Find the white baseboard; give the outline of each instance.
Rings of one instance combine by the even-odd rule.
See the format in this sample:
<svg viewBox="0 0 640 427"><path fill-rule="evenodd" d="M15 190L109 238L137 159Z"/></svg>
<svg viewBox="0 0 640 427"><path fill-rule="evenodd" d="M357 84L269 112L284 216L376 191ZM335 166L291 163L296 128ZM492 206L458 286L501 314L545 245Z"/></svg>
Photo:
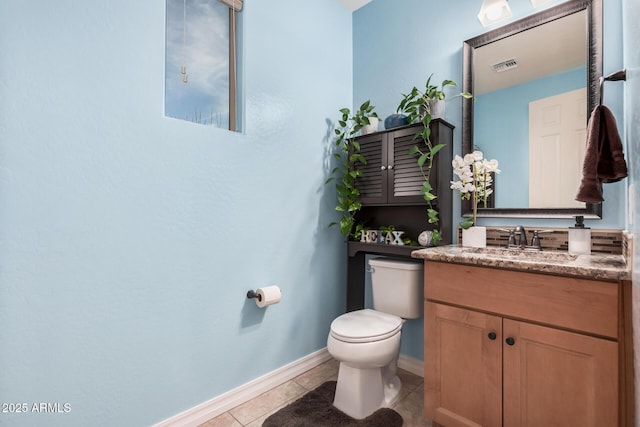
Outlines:
<svg viewBox="0 0 640 427"><path fill-rule="evenodd" d="M293 378L330 359L331 357L326 348L323 348L243 385L154 425L154 427L196 427L210 419L214 418L235 407L250 400L271 389Z"/></svg>
<svg viewBox="0 0 640 427"><path fill-rule="evenodd" d="M252 381L176 415L153 426L154 427L195 427L239 405L244 403L277 386L323 363L332 358L325 347L286 365ZM398 367L421 377L424 376L424 366L423 361L401 354L398 360Z"/></svg>
<svg viewBox="0 0 640 427"><path fill-rule="evenodd" d="M424 363L422 360L416 359L406 355L400 354L398 361L398 367L423 378L424 378Z"/></svg>

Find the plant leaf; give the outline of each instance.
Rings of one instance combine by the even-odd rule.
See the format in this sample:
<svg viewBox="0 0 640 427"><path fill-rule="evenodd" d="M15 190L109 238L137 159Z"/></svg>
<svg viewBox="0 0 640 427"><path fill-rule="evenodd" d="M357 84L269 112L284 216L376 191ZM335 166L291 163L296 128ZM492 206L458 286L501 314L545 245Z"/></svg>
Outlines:
<svg viewBox="0 0 640 427"><path fill-rule="evenodd" d="M414 146L410 148L408 152L409 155L412 155L420 152L420 149L416 146Z"/></svg>
<svg viewBox="0 0 640 427"><path fill-rule="evenodd" d="M433 246L437 246L442 239L442 236L439 230L432 230L431 234Z"/></svg>
<svg viewBox="0 0 640 427"><path fill-rule="evenodd" d="M430 152L432 159L444 146L445 148L445 144L438 144L432 148Z"/></svg>
<svg viewBox="0 0 640 427"><path fill-rule="evenodd" d="M436 196L429 192L430 193L424 193L423 195L425 200L430 202L438 197Z"/></svg>
<svg viewBox="0 0 640 427"><path fill-rule="evenodd" d="M427 153L423 153L418 159L418 165L421 167L423 167L427 159L428 161L428 155Z"/></svg>
<svg viewBox="0 0 640 427"><path fill-rule="evenodd" d="M461 228L466 229L471 228L469 227L473 226L473 217L470 217L461 222L460 223Z"/></svg>

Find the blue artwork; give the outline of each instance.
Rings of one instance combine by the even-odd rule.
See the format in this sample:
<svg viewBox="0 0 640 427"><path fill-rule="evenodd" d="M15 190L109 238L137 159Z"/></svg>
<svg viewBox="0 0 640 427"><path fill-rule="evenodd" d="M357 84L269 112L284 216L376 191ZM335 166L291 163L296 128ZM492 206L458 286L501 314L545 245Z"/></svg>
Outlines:
<svg viewBox="0 0 640 427"><path fill-rule="evenodd" d="M217 0L166 0L166 45L165 68L165 116L227 129L229 125L229 7Z"/></svg>

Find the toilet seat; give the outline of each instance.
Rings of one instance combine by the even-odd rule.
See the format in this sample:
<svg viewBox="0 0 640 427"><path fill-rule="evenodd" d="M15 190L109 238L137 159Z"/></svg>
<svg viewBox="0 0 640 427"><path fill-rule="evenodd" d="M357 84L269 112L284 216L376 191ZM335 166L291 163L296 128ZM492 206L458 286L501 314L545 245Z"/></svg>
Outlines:
<svg viewBox="0 0 640 427"><path fill-rule="evenodd" d="M336 339L344 342L361 343L379 341L386 339L400 332L403 324L403 319L397 316L390 314L369 309L364 309L344 314L336 318L331 325L331 335Z"/></svg>

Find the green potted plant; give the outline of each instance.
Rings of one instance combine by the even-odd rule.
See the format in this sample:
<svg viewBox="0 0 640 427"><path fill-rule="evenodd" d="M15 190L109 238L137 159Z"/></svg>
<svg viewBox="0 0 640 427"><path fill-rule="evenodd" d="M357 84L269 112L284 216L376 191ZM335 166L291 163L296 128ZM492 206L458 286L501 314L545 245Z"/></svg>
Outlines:
<svg viewBox="0 0 640 427"><path fill-rule="evenodd" d="M372 118L379 119L373 107L368 99L352 114L349 108L340 108L341 117L338 121L338 126L334 130L336 137L335 144L338 149L333 155L340 162L339 166L334 167L325 183L335 182L338 201L335 209L342 213L339 222L332 222L329 226L339 225L340 231L346 238L353 237L352 233L355 223L355 215L361 208L361 203L359 199L360 193L355 184L358 177L363 175L358 166L366 164L366 158L360 154L360 145L354 138L366 126L371 124Z"/></svg>
<svg viewBox="0 0 640 427"><path fill-rule="evenodd" d="M457 87L456 82L447 79L443 80L440 86L435 85L431 83L432 75L427 78L424 90L419 90L415 85L409 93L403 94L403 98L398 107L397 112L406 114L408 117L408 122L413 124L417 119L421 119L428 115L432 119L444 117L444 103L446 96L444 91L445 87ZM463 92L454 96L461 96L465 98L472 98L471 94L467 92Z"/></svg>

